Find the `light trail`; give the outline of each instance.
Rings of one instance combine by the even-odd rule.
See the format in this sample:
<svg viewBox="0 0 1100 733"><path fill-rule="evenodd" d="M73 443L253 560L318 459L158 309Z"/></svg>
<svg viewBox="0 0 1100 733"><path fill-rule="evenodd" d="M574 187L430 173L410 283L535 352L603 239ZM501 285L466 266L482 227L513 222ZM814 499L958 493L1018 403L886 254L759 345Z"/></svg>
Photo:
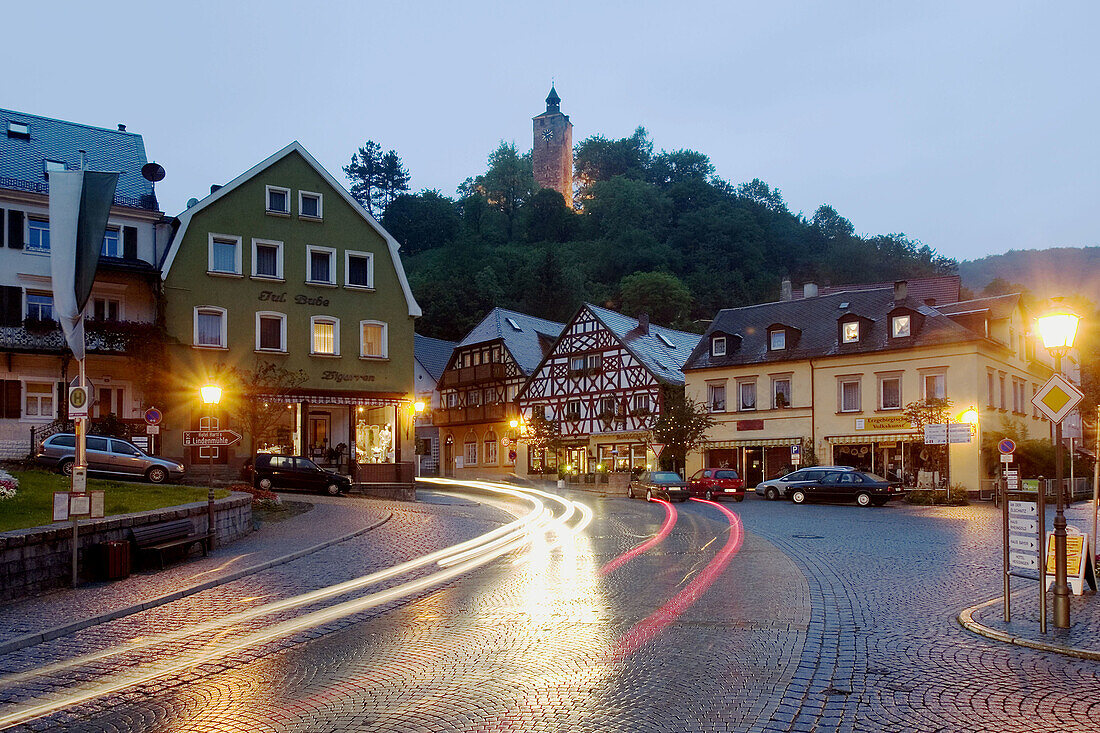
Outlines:
<svg viewBox="0 0 1100 733"><path fill-rule="evenodd" d="M639 648L660 634L663 629L694 604L698 599L713 583L741 548L744 537L743 526L738 516L718 503L694 498L691 500L713 506L726 515L730 526L727 541L718 553L688 585L651 615L637 624L615 642L604 661L617 662L631 655Z"/></svg>
<svg viewBox="0 0 1100 733"><path fill-rule="evenodd" d="M607 575L636 557L647 552L665 539L671 532L678 519L678 513L671 503L660 499L656 499L665 509L665 519L657 534L646 541L639 544L605 564L598 572L602 575Z"/></svg>

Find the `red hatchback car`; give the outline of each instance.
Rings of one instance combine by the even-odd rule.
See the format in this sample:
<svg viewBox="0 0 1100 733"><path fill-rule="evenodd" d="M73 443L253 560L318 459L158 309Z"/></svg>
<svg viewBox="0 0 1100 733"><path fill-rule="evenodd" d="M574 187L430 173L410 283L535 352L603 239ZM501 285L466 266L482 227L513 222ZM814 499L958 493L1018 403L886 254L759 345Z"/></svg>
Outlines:
<svg viewBox="0 0 1100 733"><path fill-rule="evenodd" d="M698 471L688 479L688 488L692 496L700 496L708 500L730 497L740 502L744 500L745 494L744 482L733 468L705 468Z"/></svg>

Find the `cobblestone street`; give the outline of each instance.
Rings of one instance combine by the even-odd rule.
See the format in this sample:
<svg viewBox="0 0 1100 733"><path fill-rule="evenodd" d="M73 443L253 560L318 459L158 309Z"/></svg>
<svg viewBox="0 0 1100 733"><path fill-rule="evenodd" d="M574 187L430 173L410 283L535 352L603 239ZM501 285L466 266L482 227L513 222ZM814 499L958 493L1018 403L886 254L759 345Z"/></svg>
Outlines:
<svg viewBox="0 0 1100 733"><path fill-rule="evenodd" d="M42 714L16 726L18 730L129 731L606 731L991 731L1096 730L1100 722L1098 663L1001 644L964 631L955 620L960 609L999 594L999 514L988 504L957 508L801 506L749 497L743 503L663 505L568 491L567 497L592 508L592 523L556 548L554 534L468 570L446 558L371 583L236 621L226 617L384 570L492 531L526 511L521 502L477 493L430 493L416 506L339 498L366 516L391 511L394 518L368 533L191 596L1 656L0 716L12 715L34 701L47 701ZM172 668L172 659L216 646L222 651L209 659ZM178 635L145 649L143 639ZM457 574L432 580L453 565ZM14 606L17 616L36 603ZM58 665L81 655L80 665Z"/></svg>

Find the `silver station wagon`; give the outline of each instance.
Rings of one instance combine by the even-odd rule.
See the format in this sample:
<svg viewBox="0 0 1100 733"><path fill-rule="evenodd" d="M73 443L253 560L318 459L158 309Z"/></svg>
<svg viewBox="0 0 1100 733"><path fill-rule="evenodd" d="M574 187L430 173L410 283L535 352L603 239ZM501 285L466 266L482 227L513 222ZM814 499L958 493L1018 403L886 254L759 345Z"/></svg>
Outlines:
<svg viewBox="0 0 1100 733"><path fill-rule="evenodd" d="M184 474L185 468L181 463L171 460L150 456L128 441L119 438L89 435L86 439L86 452L89 472L118 477L143 477L153 483L162 483L169 479L177 480ZM48 437L42 442L36 455L37 463L56 469L64 475L71 475L75 459L75 434L58 433Z"/></svg>

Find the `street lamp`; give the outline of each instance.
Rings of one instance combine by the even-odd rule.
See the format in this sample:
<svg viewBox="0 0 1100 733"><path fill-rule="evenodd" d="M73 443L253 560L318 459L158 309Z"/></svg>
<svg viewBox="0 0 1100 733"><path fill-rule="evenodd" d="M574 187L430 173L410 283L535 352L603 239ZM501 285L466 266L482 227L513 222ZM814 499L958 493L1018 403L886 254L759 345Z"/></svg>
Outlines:
<svg viewBox="0 0 1100 733"><path fill-rule="evenodd" d="M1062 421L1055 421L1055 455L1056 511L1054 522L1055 555L1054 604L1054 627L1059 628L1070 628L1069 590L1067 582L1066 520L1064 514L1062 436ZM1061 359L1073 345L1080 319L1076 314L1056 302L1054 308L1047 314L1037 319L1037 327L1044 344L1053 357L1055 374L1061 374Z"/></svg>
<svg viewBox="0 0 1100 733"><path fill-rule="evenodd" d="M212 447L208 446L209 476L208 503L208 531L209 535L208 542L209 547L213 549L216 539L216 530L214 506L213 459ZM214 412L221 398L223 388L213 383L209 383L200 387L200 393L203 403L208 406L209 415L208 430L213 424Z"/></svg>

